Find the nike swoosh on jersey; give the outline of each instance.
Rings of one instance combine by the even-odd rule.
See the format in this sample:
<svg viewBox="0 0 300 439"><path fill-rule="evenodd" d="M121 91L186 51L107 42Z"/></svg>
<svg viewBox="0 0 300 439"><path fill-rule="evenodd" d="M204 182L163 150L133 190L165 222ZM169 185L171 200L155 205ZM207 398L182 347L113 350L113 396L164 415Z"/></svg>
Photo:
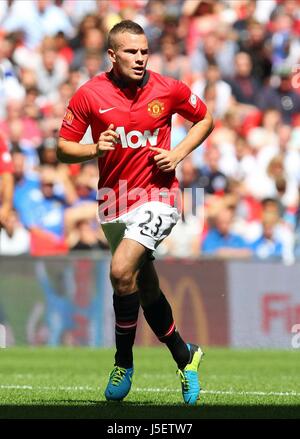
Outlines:
<svg viewBox="0 0 300 439"><path fill-rule="evenodd" d="M117 107L110 107L112 108L104 109L99 108L101 109L99 109L99 113L102 114L112 110L116 108Z"/></svg>

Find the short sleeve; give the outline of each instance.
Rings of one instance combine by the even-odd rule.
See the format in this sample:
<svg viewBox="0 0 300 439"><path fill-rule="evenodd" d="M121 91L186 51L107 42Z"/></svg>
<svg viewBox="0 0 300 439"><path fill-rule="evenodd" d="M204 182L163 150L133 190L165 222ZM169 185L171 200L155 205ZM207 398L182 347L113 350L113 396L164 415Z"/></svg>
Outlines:
<svg viewBox="0 0 300 439"><path fill-rule="evenodd" d="M90 108L85 87L81 87L74 95L71 99L67 108L65 112L62 124L59 135L65 139L78 142L81 140L90 124Z"/></svg>
<svg viewBox="0 0 300 439"><path fill-rule="evenodd" d="M186 119L192 122L197 122L203 119L207 111L207 108L205 104L198 96L193 93L187 85L180 81L174 81L172 85L172 89L173 103L172 112L177 113Z"/></svg>

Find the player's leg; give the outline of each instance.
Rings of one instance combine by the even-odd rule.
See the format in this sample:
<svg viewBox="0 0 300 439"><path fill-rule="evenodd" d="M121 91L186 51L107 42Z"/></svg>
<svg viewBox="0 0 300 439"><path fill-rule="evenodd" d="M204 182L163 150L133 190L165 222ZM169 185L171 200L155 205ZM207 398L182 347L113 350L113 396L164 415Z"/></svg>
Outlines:
<svg viewBox="0 0 300 439"><path fill-rule="evenodd" d="M115 323L116 345L115 364L124 368L131 368L133 365L133 358L132 349L134 342L140 304L139 299L139 295L137 290L136 279L139 268L145 259L147 251L144 246L137 242L130 239L123 239L120 243L115 252L112 259L110 276L112 285L114 290L113 302L116 322Z"/></svg>
<svg viewBox="0 0 300 439"><path fill-rule="evenodd" d="M123 239L125 226L120 224L112 224L108 227L104 226L104 232L108 238L113 255L111 263L111 272L110 274L112 285L114 289L113 302L115 314L115 338L116 344L115 365L110 375L109 381L105 391L105 395L108 400L123 400L130 391L133 372L133 358L132 349L135 337L139 308L139 298L135 281L136 279L138 268L144 259L147 250L139 243L128 239Z"/></svg>
<svg viewBox="0 0 300 439"><path fill-rule="evenodd" d="M182 369L186 366L190 359L190 353L187 344L184 342L176 328L171 307L167 299L161 290L160 290L158 277L152 261L147 261L141 268L138 275L138 286L140 297L140 302L144 312L144 315L150 327L161 342L166 344L179 368Z"/></svg>
<svg viewBox="0 0 300 439"><path fill-rule="evenodd" d="M160 341L166 344L178 366L178 373L180 377L182 386L182 392L185 403L190 404L195 404L199 396L200 388L198 377L198 369L203 354L199 346L184 342L176 328L172 313L171 307L165 296L159 288L159 280L152 261L148 261L140 268L137 279L137 283L140 296L140 302L144 312L144 315L149 325Z"/></svg>
<svg viewBox="0 0 300 439"><path fill-rule="evenodd" d="M145 247L149 249L147 254L148 258L139 267L137 282L140 300L147 322L160 341L166 344L169 349L179 368L182 369L186 366L190 358L189 348L182 339L175 326L171 307L165 296L160 289L158 277L152 261L148 257L161 241L169 234L176 223L179 215L176 209L164 203L156 202L149 202L139 208L132 221L129 220L124 236L138 241Z"/></svg>

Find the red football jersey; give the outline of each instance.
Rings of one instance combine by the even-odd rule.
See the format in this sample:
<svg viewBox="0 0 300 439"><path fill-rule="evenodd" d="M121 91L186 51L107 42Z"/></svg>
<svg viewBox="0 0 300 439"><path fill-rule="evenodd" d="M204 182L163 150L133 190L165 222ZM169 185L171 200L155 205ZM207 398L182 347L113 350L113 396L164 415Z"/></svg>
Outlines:
<svg viewBox="0 0 300 439"><path fill-rule="evenodd" d="M148 70L145 74L135 94L120 81L114 78L112 72L100 74L87 82L75 93L70 102L66 111L60 132L60 136L67 140L79 142L82 138L88 126L91 126L93 141L97 142L101 133L107 129L110 124L114 124L114 129L119 133L119 142L116 146L114 151L110 151L102 158L98 159L99 173L99 181L98 188L100 211L104 212L107 221L124 213L131 208L148 201L158 200L170 203L161 189L173 190L178 187L178 182L175 176L175 172L165 173L158 168L153 158L157 154L148 149L150 145L165 149L170 151L171 117L176 112L193 123L203 119L206 113L206 106L185 84L172 78L166 77ZM107 197L103 195L108 187L110 191ZM114 195L110 196L112 190Z"/></svg>
<svg viewBox="0 0 300 439"><path fill-rule="evenodd" d="M13 171L12 159L7 147L7 146L3 139L1 135L0 136L0 175L7 172L12 173Z"/></svg>

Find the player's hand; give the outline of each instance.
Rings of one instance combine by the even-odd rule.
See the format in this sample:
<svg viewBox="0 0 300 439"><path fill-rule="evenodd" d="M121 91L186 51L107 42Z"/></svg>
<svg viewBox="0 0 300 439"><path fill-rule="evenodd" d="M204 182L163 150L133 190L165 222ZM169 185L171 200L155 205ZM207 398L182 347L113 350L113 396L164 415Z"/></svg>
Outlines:
<svg viewBox="0 0 300 439"><path fill-rule="evenodd" d="M157 153L154 157L154 161L155 161L159 169L163 171L164 172L171 172L175 170L179 162L179 160L176 155L175 150L171 151L156 147L149 147L150 150L153 151Z"/></svg>
<svg viewBox="0 0 300 439"><path fill-rule="evenodd" d="M115 144L118 143L119 135L115 130L114 132L114 125L110 124L107 129L106 131L102 132L97 143L96 148L97 155L98 157L102 157L106 155L108 151L111 151L115 149Z"/></svg>

